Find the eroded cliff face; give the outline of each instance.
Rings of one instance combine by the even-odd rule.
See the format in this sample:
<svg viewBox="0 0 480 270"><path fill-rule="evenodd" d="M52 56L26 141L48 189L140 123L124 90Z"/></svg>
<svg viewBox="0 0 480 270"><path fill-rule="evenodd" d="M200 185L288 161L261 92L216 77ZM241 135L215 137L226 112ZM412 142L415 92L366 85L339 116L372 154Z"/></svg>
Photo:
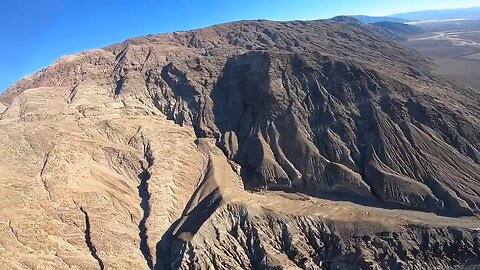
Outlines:
<svg viewBox="0 0 480 270"><path fill-rule="evenodd" d="M475 133L477 119L468 119L444 105L417 93L411 86L355 64L320 56L306 57L302 55L271 52L251 52L231 58L226 62L221 75L209 92L202 94L195 84L188 82L189 74L171 64L163 68L150 90L157 86L167 93L157 98L158 106L171 118L182 124L192 124L200 137L216 137L227 156L242 166L245 184L250 187L301 191L314 195L318 192L348 196L355 200L374 199L393 205L420 208L429 211L446 211L454 215L463 215L478 211L478 195L480 174L478 168L478 137ZM173 104L174 112L168 110L173 105L167 101L173 96L178 98Z"/></svg>
<svg viewBox="0 0 480 270"><path fill-rule="evenodd" d="M16 83L0 96L0 139L4 147L0 150L1 216L1 261L10 269L353 269L451 269L479 264L480 244L477 229L480 223L476 216L480 209L480 96L477 90L460 88L429 73L428 64L420 55L384 37L378 28L350 22L342 23L330 21L284 22L255 21L225 24L192 31L136 38L105 48L65 57L48 67Z"/></svg>
<svg viewBox="0 0 480 270"><path fill-rule="evenodd" d="M469 232L458 228L428 228L427 226L407 225L401 229L387 228L375 222L342 221L285 214L263 210L259 213L243 205L231 204L218 210L215 215L204 226L198 236L190 243L171 238L158 259L158 269L332 269L448 269L478 263L479 249L480 241Z"/></svg>

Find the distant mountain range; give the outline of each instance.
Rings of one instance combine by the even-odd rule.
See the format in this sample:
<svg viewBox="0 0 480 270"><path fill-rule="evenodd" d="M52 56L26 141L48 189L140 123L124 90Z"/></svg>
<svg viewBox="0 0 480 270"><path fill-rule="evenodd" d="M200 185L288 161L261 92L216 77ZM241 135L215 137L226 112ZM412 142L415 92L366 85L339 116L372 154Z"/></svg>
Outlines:
<svg viewBox="0 0 480 270"><path fill-rule="evenodd" d="M410 21L402 18L401 18L389 16L376 16L358 15L354 15L356 16L351 16L353 17L364 23L374 23L387 21L392 22L404 23Z"/></svg>
<svg viewBox="0 0 480 270"><path fill-rule="evenodd" d="M425 31L421 28L413 25L405 24L405 20L402 21L402 19L391 17L377 17L359 16L355 17L349 16L337 16L330 19L332 21L340 23L356 23L360 24L365 23L375 26L377 31L379 31L387 37L396 41L405 41L411 35L423 33Z"/></svg>
<svg viewBox="0 0 480 270"><path fill-rule="evenodd" d="M352 16L359 20L364 23L374 23L384 21L399 22L401 23L417 21L436 20L450 19L467 18L480 18L480 7L473 7L469 8L454 9L434 10L428 10L412 12L404 13L400 13L387 16L374 16L358 15Z"/></svg>

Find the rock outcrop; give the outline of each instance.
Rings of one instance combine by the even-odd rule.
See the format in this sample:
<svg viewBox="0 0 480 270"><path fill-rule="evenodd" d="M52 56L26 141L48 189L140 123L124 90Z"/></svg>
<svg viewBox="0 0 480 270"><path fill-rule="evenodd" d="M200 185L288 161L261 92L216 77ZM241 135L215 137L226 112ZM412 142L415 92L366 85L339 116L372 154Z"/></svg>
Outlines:
<svg viewBox="0 0 480 270"><path fill-rule="evenodd" d="M381 28L350 19L301 22L242 21L196 30L135 38L104 48L65 57L48 67L17 82L0 96L0 140L2 144L0 166L1 197L0 202L0 261L10 269L419 269L450 269L479 265L480 241L478 235L480 203L480 95L478 91L463 88L430 74L428 63L422 56L398 43Z"/></svg>

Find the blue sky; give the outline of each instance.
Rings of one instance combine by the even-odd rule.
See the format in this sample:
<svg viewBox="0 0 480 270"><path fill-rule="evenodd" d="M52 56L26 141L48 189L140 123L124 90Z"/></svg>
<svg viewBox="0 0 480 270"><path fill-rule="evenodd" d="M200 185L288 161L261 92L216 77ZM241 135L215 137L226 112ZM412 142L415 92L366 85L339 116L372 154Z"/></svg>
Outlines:
<svg viewBox="0 0 480 270"><path fill-rule="evenodd" d="M15 81L48 65L61 56L88 49L102 47L134 36L198 28L218 23L244 19L303 20L327 18L344 14L387 15L395 13L429 9L437 9L479 6L478 0L413 0L409 1L391 0L244 0L237 1L187 0L154 1L144 0L19 0L0 0L0 93Z"/></svg>

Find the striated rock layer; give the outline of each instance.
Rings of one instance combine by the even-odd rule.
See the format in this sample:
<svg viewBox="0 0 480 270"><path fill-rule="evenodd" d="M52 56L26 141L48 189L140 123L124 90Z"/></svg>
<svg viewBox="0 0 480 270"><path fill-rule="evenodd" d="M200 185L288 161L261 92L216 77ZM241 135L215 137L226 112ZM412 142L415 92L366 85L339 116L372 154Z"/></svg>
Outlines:
<svg viewBox="0 0 480 270"><path fill-rule="evenodd" d="M431 74L428 63L421 55L384 36L385 30L351 21L325 21L300 22L243 21L196 30L136 38L104 48L62 58L50 66L17 82L0 95L0 185L0 262L9 269L439 269L474 267L480 263L479 211L480 207L480 97L478 89L464 89Z"/></svg>

